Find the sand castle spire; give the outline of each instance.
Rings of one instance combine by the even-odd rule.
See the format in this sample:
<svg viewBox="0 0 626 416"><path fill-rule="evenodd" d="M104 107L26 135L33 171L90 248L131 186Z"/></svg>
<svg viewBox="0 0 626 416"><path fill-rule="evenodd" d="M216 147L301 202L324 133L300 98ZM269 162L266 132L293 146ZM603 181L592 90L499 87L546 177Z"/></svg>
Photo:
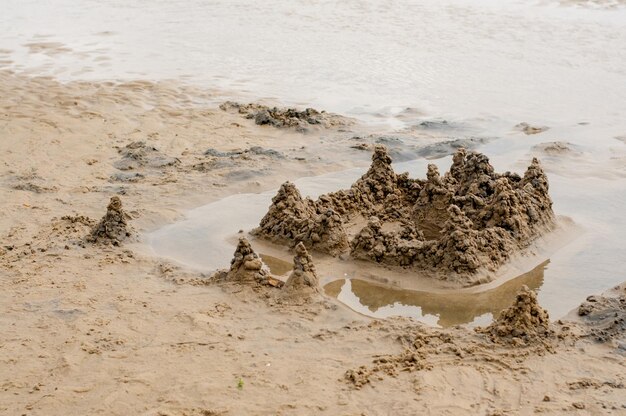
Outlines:
<svg viewBox="0 0 626 416"><path fill-rule="evenodd" d="M530 184L535 190L543 195L548 195L549 186L547 177L539 161L536 157L533 157L531 163L527 169L522 180L522 185Z"/></svg>
<svg viewBox="0 0 626 416"><path fill-rule="evenodd" d="M310 199L303 199L294 184L290 182L285 182L276 194L268 211L261 221L259 227L251 232L256 235L278 241L301 242L307 246L334 255L339 254L347 249L349 245L347 235L342 225L341 217L331 208L327 208L316 211L314 204Z"/></svg>
<svg viewBox="0 0 626 416"><path fill-rule="evenodd" d="M284 290L302 293L302 294L320 293L319 282L314 265L311 257L302 241L295 246L294 266L292 272L284 286Z"/></svg>
<svg viewBox="0 0 626 416"><path fill-rule="evenodd" d="M117 196L112 196L107 208L107 212L98 224L96 225L87 239L91 242L98 242L109 243L114 245L118 245L132 234L127 223L127 214L123 211L121 199Z"/></svg>
<svg viewBox="0 0 626 416"><path fill-rule="evenodd" d="M373 193L376 198L380 199L389 194L394 192L397 187L397 177L392 167L392 160L388 153L387 148L382 145L376 145L372 157L372 163L369 169L354 186L365 185L369 191Z"/></svg>
<svg viewBox="0 0 626 416"><path fill-rule="evenodd" d="M231 262L230 268L224 277L225 279L239 282L266 283L269 276L269 270L265 265L259 255L253 249L246 237L241 237L239 240Z"/></svg>
<svg viewBox="0 0 626 416"><path fill-rule="evenodd" d="M548 312L539 305L536 293L523 284L517 295L514 303L500 314L498 318L489 326L479 331L489 334L494 341L503 341L519 343L528 343L549 337L552 333L549 327L550 322Z"/></svg>

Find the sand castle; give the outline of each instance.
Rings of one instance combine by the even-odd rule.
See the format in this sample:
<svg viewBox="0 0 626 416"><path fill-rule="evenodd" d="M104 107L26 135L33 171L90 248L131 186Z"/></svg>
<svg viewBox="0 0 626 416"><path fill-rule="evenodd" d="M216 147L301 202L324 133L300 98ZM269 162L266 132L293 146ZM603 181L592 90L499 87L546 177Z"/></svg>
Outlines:
<svg viewBox="0 0 626 416"><path fill-rule="evenodd" d="M117 196L113 196L110 200L106 213L97 225L93 228L91 234L86 238L90 242L96 243L98 242L106 244L119 245L132 234L129 226L127 222L128 215L123 211L121 199Z"/></svg>
<svg viewBox="0 0 626 416"><path fill-rule="evenodd" d="M250 243L245 237L240 237L229 269L219 270L212 277L212 281L223 282L233 282L259 288L264 286L282 289L281 293L287 297L307 298L313 295L322 293L312 258L302 243L297 244L295 248L295 255L293 259L293 270L286 282L280 280L272 276L269 268L262 259L253 249Z"/></svg>
<svg viewBox="0 0 626 416"><path fill-rule="evenodd" d="M508 172L498 175L485 155L460 149L454 155L450 170L442 176L435 165L428 165L426 180L409 178L407 173L398 175L393 170L390 158L384 146L375 146L371 168L348 189L322 195L316 201L303 197L291 182L284 183L273 200L269 210L252 234L281 243L294 244L301 241L306 247L335 256L348 252L354 258L394 266L401 266L422 271L465 284L473 284L486 281L515 252L527 247L538 237L554 227L555 219L548 190L548 180L537 159L533 159L523 176ZM484 277L475 278L481 271Z"/></svg>

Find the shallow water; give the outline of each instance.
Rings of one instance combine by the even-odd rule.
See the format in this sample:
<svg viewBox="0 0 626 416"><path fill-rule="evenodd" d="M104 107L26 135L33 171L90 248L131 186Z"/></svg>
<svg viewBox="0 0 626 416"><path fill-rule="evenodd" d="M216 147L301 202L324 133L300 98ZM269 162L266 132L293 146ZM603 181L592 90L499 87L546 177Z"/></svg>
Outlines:
<svg viewBox="0 0 626 416"><path fill-rule="evenodd" d="M464 324L480 324L487 323L504 309L512 304L520 287L525 285L534 290L539 289L544 282L544 270L549 261L542 263L530 271L495 288L476 293L469 291L452 291L440 293L435 292L417 291L395 288L369 281L353 278L336 280L323 286L325 293L336 298L354 310L362 314L378 318L384 318L392 316L409 316L434 326L446 327Z"/></svg>
<svg viewBox="0 0 626 416"><path fill-rule="evenodd" d="M266 97L289 103L313 106L370 119L392 119L407 107L414 108L414 114L461 119L492 119L563 122L582 117L605 123L619 122L626 112L626 9L594 10L560 6L558 1L486 0L365 1L241 0L172 0L168 1L70 0L4 0L0 18L0 49L9 50L0 56L0 67L66 79L174 79L229 91L253 99Z"/></svg>

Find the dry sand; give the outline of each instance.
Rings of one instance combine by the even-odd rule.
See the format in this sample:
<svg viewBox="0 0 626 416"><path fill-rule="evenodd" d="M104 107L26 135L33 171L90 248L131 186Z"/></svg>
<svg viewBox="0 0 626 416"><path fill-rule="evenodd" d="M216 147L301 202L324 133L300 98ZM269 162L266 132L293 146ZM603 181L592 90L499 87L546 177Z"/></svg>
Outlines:
<svg viewBox="0 0 626 416"><path fill-rule="evenodd" d="M407 319L372 320L313 290L309 302L289 303L274 295L284 290L270 285L257 288L234 282L207 284L207 277L144 254L140 234L180 217L185 209L232 194L276 188L287 179L347 168L353 164L338 156L350 151L352 133L332 128L304 133L264 126L215 106L209 93L167 83L60 83L0 71L0 150L2 195L0 209L0 414L19 415L115 414L170 415L315 414L344 415L485 414L622 414L626 413L624 321L624 286L590 301L565 321L551 323L540 342L499 342L499 337L463 328L432 329ZM135 236L116 245L87 241L114 195L120 195L126 217L111 207L118 225L123 217ZM311 273L308 256L300 253L301 271Z"/></svg>

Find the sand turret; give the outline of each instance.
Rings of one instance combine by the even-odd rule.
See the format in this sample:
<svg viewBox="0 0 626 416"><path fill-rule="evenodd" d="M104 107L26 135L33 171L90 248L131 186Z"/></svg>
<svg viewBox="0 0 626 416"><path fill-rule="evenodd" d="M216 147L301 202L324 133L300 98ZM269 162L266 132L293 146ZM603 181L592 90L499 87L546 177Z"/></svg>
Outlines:
<svg viewBox="0 0 626 416"><path fill-rule="evenodd" d="M289 292L303 294L303 295L316 293L320 292L319 282L311 255L308 252L304 244L300 242L295 246L295 255L293 261L294 263L293 270L285 284L283 289Z"/></svg>
<svg viewBox="0 0 626 416"><path fill-rule="evenodd" d="M553 334L549 327L549 316L546 310L539 305L537 298L536 293L524 285L518 293L515 301L510 307L503 311L493 323L479 331L486 333L495 341L499 341L528 344L534 342L547 338Z"/></svg>
<svg viewBox="0 0 626 416"><path fill-rule="evenodd" d="M91 242L99 242L107 244L119 245L123 241L131 235L130 227L127 222L128 215L123 211L121 199L117 196L113 196L110 200L106 213L101 220L93 229L87 240Z"/></svg>
<svg viewBox="0 0 626 416"><path fill-rule="evenodd" d="M259 255L253 249L250 243L245 237L241 237L239 241L231 261L230 270L219 272L221 279L241 283L249 283L262 285L267 284L270 275L269 269L263 262Z"/></svg>
<svg viewBox="0 0 626 416"><path fill-rule="evenodd" d="M347 235L342 225L341 217L331 208L323 209L321 213L316 212L313 202L309 199L303 199L294 184L286 181L279 190L276 196L272 199L272 203L267 213L260 222L260 226L251 232L255 235L278 242L285 241L291 244L301 242L306 246L333 255L337 255L346 250L349 245Z"/></svg>

